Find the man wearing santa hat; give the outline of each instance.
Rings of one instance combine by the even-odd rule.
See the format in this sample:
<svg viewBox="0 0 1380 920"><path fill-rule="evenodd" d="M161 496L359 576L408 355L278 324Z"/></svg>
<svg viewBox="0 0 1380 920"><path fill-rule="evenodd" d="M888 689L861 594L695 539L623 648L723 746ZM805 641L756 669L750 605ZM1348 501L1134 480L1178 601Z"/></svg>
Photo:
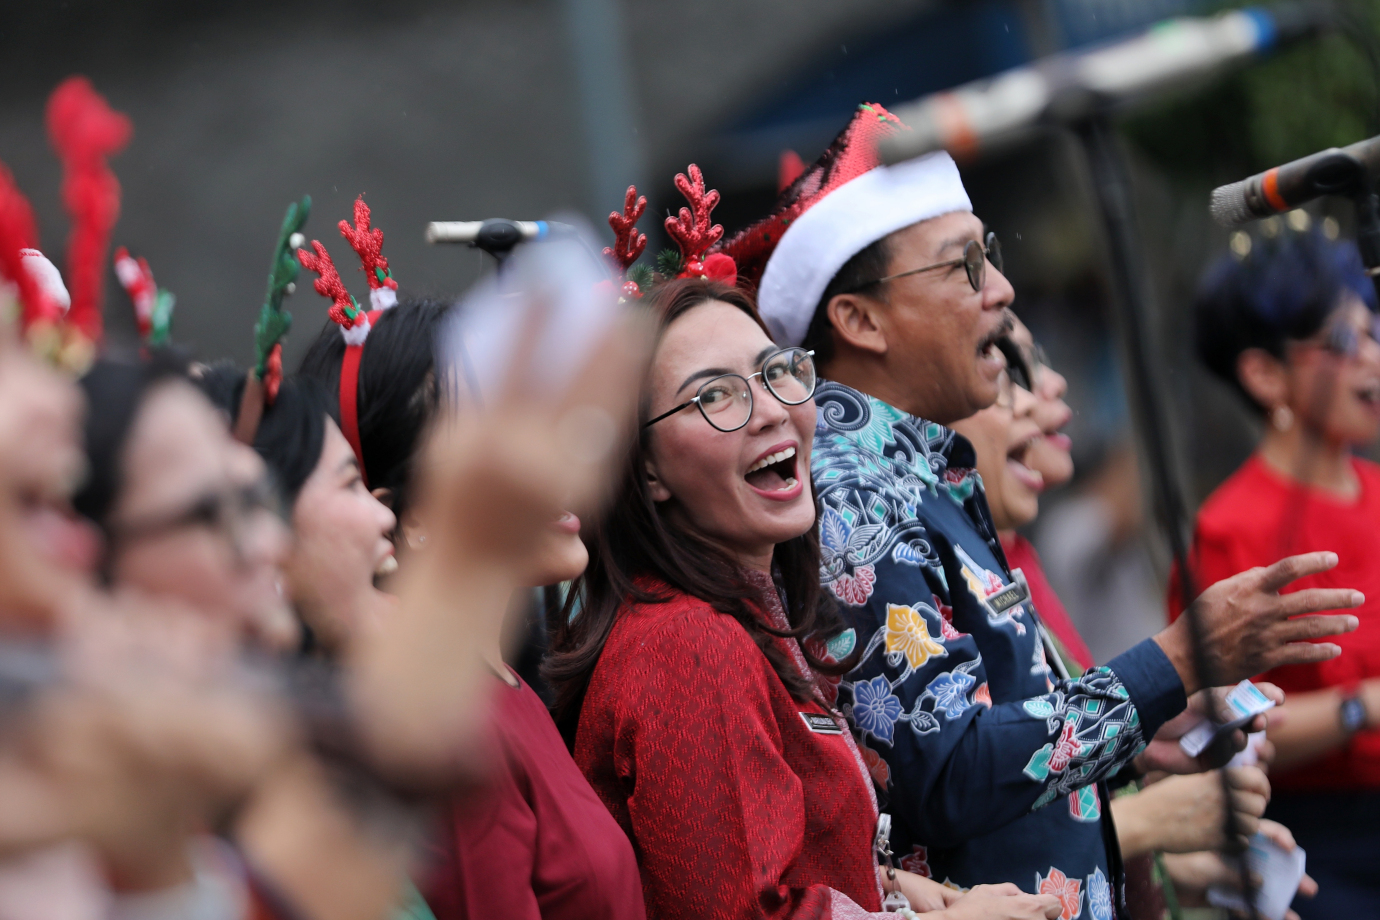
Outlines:
<svg viewBox="0 0 1380 920"><path fill-rule="evenodd" d="M835 657L860 656L841 686L841 698L892 819L891 843L902 867L959 887L1006 881L1061 898L1063 919L1109 920L1118 909L1121 869L1106 787L1148 769L1199 770L1171 740L1154 736L1198 688L1187 630L1174 627L1073 680L1051 649L1020 572L1009 570L990 517L971 445L947 426L995 403L1006 365L995 343L1009 331L1013 289L1001 272L999 243L975 215L954 163L944 152L888 167L878 165L877 140L904 127L881 106L865 104L823 157L784 191L776 212L722 245L749 281L759 279L760 311L778 344L812 348L824 379L814 394L819 410L812 466L819 502L823 576L855 629L853 641L830 643ZM1325 654L1290 625L1276 590L1291 579L1331 564L1319 557L1237 577L1209 589L1199 603L1204 633L1221 675L1238 682L1275 662ZM1242 633L1264 637L1248 652L1238 640Z"/></svg>

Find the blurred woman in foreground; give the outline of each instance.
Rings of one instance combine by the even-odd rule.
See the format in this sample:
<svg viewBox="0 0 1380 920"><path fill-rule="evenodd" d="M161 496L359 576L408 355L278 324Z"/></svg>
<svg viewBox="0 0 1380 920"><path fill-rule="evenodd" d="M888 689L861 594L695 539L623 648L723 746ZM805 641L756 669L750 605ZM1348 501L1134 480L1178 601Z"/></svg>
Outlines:
<svg viewBox="0 0 1380 920"><path fill-rule="evenodd" d="M1195 585L1289 554L1324 548L1338 553L1335 569L1298 583L1290 589L1347 584L1365 592L1358 631L1336 638L1342 654L1329 662L1278 669L1267 676L1290 694L1283 714L1269 734L1277 752L1274 796L1267 814L1288 825L1308 854L1308 869L1321 886L1317 900L1297 906L1304 918L1380 915L1380 729L1380 571L1375 556L1380 540L1380 466L1353 456L1353 449L1373 443L1380 432L1380 345L1377 341L1376 293L1353 243L1328 241L1319 233L1287 233L1275 240L1255 239L1246 256L1224 255L1205 275L1195 303L1198 354L1209 371L1232 388L1264 425L1255 453L1204 502L1198 516L1191 556ZM1182 612L1177 578L1168 591L1171 618Z"/></svg>

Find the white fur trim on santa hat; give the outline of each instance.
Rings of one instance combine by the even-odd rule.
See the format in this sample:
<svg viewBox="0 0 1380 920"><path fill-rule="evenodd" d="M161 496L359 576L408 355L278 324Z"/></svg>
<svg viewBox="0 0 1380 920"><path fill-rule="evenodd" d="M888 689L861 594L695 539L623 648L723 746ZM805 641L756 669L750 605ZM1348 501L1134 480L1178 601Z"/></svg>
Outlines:
<svg viewBox="0 0 1380 920"><path fill-rule="evenodd" d="M349 328L341 327L342 335L347 345L363 346L372 327L366 314L360 324L353 326Z"/></svg>
<svg viewBox="0 0 1380 920"><path fill-rule="evenodd" d="M839 187L817 202L786 229L765 268L758 295L759 311L777 343L784 346L802 343L821 295L846 262L873 242L921 221L956 211L972 211L972 206L951 156L942 151L894 165L877 167Z"/></svg>
<svg viewBox="0 0 1380 920"><path fill-rule="evenodd" d="M65 312L70 308L71 300L70 295L57 268L53 264L42 252L31 248L20 249L21 263L30 276L48 296L56 304Z"/></svg>
<svg viewBox="0 0 1380 920"><path fill-rule="evenodd" d="M386 287L383 287L370 290L370 298L372 310L386 310L396 305L397 301L396 290Z"/></svg>

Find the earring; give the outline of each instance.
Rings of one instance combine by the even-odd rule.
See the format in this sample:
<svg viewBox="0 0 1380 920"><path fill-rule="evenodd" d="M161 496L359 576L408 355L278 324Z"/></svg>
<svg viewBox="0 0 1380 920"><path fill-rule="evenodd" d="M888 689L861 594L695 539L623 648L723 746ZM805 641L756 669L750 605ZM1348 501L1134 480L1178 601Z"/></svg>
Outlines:
<svg viewBox="0 0 1380 920"><path fill-rule="evenodd" d="M1278 431L1282 433L1287 432L1292 427L1294 420L1294 416L1292 410L1287 406L1281 405L1274 408L1270 414L1271 425Z"/></svg>

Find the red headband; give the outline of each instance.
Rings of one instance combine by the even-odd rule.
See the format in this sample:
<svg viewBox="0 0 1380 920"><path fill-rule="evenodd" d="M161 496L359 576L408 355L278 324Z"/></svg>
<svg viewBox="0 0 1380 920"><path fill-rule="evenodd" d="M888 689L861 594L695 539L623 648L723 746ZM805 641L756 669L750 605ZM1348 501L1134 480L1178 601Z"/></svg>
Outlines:
<svg viewBox="0 0 1380 920"><path fill-rule="evenodd" d="M358 377L364 344L373 325L385 310L395 305L397 284L391 275L386 258L381 255L383 231L370 228L370 211L360 196L354 206L355 227L343 219L338 225L341 233L359 256L370 287L370 300L375 309L365 312L347 291L328 253L319 241L311 241L316 255L299 249L300 264L321 276L313 283L316 290L333 301L328 315L340 326L346 346L342 360L339 387L340 429L356 455L362 479L369 485L358 426Z"/></svg>

